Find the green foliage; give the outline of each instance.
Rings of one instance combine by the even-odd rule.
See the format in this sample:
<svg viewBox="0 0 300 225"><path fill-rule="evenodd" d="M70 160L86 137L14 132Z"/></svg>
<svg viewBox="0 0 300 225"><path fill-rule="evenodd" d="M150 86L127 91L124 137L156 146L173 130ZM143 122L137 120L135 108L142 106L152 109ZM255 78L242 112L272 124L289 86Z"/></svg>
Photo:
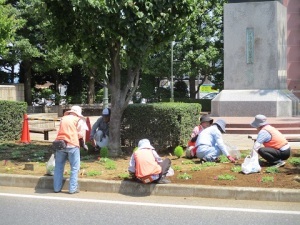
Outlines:
<svg viewBox="0 0 300 225"><path fill-rule="evenodd" d="M81 156L81 160L90 160L94 158L92 155L84 155L86 156Z"/></svg>
<svg viewBox="0 0 300 225"><path fill-rule="evenodd" d="M242 170L241 166L233 166L231 169L232 172L240 173Z"/></svg>
<svg viewBox="0 0 300 225"><path fill-rule="evenodd" d="M0 122L1 126L0 135L0 139L1 141L6 140L20 140L23 124L23 116L26 112L27 108L27 104L24 102L8 101L4 101L0 100Z"/></svg>
<svg viewBox="0 0 300 225"><path fill-rule="evenodd" d="M288 162L294 166L300 166L300 157L292 157L288 159Z"/></svg>
<svg viewBox="0 0 300 225"><path fill-rule="evenodd" d="M202 107L198 104L174 103L155 103L151 104L133 104L128 106L123 115L122 120L122 125L121 134L122 142L132 143L134 147L140 139L147 137L156 149L165 149L169 147L181 145L185 146L189 138L191 129L198 123L199 115Z"/></svg>
<svg viewBox="0 0 300 225"><path fill-rule="evenodd" d="M180 174L176 177L179 179L184 179L185 180L192 179L192 175L186 174L188 173L182 173L184 174Z"/></svg>
<svg viewBox="0 0 300 225"><path fill-rule="evenodd" d="M85 169L89 167L87 164L81 161L80 164L80 169Z"/></svg>
<svg viewBox="0 0 300 225"><path fill-rule="evenodd" d="M225 163L229 162L228 158L224 155L220 155L219 160L220 158L220 163Z"/></svg>
<svg viewBox="0 0 300 225"><path fill-rule="evenodd" d="M177 165L176 165L173 167L174 171L178 171L182 170L182 167Z"/></svg>
<svg viewBox="0 0 300 225"><path fill-rule="evenodd" d="M118 175L119 178L124 179L128 179L130 176L130 174L128 173L122 173Z"/></svg>
<svg viewBox="0 0 300 225"><path fill-rule="evenodd" d="M182 164L185 165L191 164L195 164L195 162L191 160L186 160L182 161Z"/></svg>
<svg viewBox="0 0 300 225"><path fill-rule="evenodd" d="M115 161L112 160L108 158L101 158L99 161L99 163L104 164L105 169L112 170L116 169L116 165Z"/></svg>
<svg viewBox="0 0 300 225"><path fill-rule="evenodd" d="M235 176L228 174L222 174L224 175L219 175L217 176L217 180L234 180L237 178Z"/></svg>
<svg viewBox="0 0 300 225"><path fill-rule="evenodd" d="M174 150L174 155L178 157L179 158L183 155L184 151L183 147L181 146L177 146Z"/></svg>
<svg viewBox="0 0 300 225"><path fill-rule="evenodd" d="M261 178L261 182L265 183L270 182L274 182L274 177L272 176L265 176Z"/></svg>
<svg viewBox="0 0 300 225"><path fill-rule="evenodd" d="M195 166L191 168L191 171L200 171L204 168L200 166L199 166Z"/></svg>
<svg viewBox="0 0 300 225"><path fill-rule="evenodd" d="M100 154L101 158L107 158L108 156L108 147L102 147L100 151Z"/></svg>
<svg viewBox="0 0 300 225"><path fill-rule="evenodd" d="M105 165L105 169L111 170L115 170L116 169L116 165L115 161L111 160L107 160L109 161L106 161L104 167Z"/></svg>
<svg viewBox="0 0 300 225"><path fill-rule="evenodd" d="M267 173L272 173L270 174L279 173L279 168L272 166L273 167L269 167L264 171Z"/></svg>
<svg viewBox="0 0 300 225"><path fill-rule="evenodd" d="M102 174L102 172L100 171L91 170L93 171L89 171L87 172L87 176L97 176Z"/></svg>
<svg viewBox="0 0 300 225"><path fill-rule="evenodd" d="M215 162L204 162L206 163L202 163L201 166L204 167L210 167L217 166L217 163Z"/></svg>

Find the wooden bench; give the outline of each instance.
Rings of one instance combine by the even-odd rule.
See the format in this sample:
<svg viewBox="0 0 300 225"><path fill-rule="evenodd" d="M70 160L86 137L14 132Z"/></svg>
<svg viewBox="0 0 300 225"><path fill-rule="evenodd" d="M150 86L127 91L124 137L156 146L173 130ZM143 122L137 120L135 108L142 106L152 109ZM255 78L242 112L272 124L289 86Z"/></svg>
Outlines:
<svg viewBox="0 0 300 225"><path fill-rule="evenodd" d="M300 142L300 135L284 135L284 136L287 140L289 142ZM255 142L257 138L257 135L248 135L248 138L251 139Z"/></svg>
<svg viewBox="0 0 300 225"><path fill-rule="evenodd" d="M30 127L29 132L34 133L39 133L44 134L44 140L49 140L49 131L56 131L56 128L31 128Z"/></svg>
<svg viewBox="0 0 300 225"><path fill-rule="evenodd" d="M56 128L55 121L60 121L59 119L55 119L37 118L28 118L29 124L29 132L34 133L39 133L44 134L44 140L49 140L49 132L52 131L56 131Z"/></svg>

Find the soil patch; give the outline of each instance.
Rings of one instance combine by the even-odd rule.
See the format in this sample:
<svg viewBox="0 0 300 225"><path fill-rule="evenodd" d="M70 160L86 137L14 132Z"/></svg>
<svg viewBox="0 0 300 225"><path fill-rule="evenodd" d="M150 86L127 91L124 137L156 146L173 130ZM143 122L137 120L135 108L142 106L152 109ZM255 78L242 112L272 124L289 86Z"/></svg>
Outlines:
<svg viewBox="0 0 300 225"><path fill-rule="evenodd" d="M172 167L175 172L174 176L169 177L173 184L186 184L201 185L224 186L249 187L276 188L281 188L300 189L300 184L299 179L300 167L291 163L288 159L285 166L278 169L278 173L267 173L269 167L262 161L261 165L263 170L259 173L246 175L238 171L244 159L243 153L241 158L236 164L228 163L218 163L211 165L202 164L199 159L194 159L190 160L183 157L178 158L170 154L162 155L162 157L169 157L172 161ZM20 174L27 175L46 176L46 163L50 157L52 152L51 145L47 142L33 142L27 145L16 143L0 143L0 173L5 174ZM124 149L124 156L117 158L113 158L109 159L101 158L99 152L90 151L88 152L81 151L81 168L79 176L81 178L112 180L118 180L129 179L127 170L130 158L129 150ZM292 150L292 158L300 158L299 150ZM68 161L65 168L65 177L68 177L70 169ZM33 165L33 170L24 170L30 165L28 169Z"/></svg>

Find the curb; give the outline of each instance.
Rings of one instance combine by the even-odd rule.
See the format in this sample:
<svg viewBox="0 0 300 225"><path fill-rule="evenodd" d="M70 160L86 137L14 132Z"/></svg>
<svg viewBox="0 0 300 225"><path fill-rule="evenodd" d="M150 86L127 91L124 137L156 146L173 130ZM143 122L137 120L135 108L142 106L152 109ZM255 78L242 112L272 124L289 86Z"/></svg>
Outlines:
<svg viewBox="0 0 300 225"><path fill-rule="evenodd" d="M193 197L210 198L232 199L239 200L255 200L268 201L291 202L300 202L300 190L296 189L257 188L243 187L223 187L203 185L193 185L171 184L151 184L147 185L129 181L96 180L92 179L79 179L80 190L83 191L95 192L116 193L132 196L148 196L152 195L159 196ZM40 189L53 189L53 177L43 176L42 177L29 175L14 175L0 174L0 186L22 187ZM68 189L68 179L65 179L63 189Z"/></svg>

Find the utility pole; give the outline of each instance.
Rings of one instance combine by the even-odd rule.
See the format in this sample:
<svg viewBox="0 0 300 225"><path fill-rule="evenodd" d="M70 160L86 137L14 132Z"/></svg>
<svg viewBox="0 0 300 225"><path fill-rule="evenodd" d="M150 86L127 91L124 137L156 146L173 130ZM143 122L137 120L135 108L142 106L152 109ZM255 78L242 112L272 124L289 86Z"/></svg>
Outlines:
<svg viewBox="0 0 300 225"><path fill-rule="evenodd" d="M171 83L170 81L171 95L170 102L174 102L174 96L173 81L173 47L174 41L172 41L171 44Z"/></svg>

